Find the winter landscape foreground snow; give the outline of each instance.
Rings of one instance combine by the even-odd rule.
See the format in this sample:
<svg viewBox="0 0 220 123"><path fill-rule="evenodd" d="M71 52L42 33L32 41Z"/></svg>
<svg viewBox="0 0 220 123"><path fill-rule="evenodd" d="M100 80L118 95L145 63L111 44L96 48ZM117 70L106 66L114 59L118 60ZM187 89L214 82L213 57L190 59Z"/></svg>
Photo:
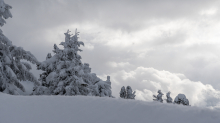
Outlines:
<svg viewBox="0 0 220 123"><path fill-rule="evenodd" d="M175 105L171 104L140 101L137 100L121 99L105 97L79 96L16 96L0 93L1 100L0 101L0 123L220 123L220 111L217 109L211 109L198 107L188 106Z"/></svg>

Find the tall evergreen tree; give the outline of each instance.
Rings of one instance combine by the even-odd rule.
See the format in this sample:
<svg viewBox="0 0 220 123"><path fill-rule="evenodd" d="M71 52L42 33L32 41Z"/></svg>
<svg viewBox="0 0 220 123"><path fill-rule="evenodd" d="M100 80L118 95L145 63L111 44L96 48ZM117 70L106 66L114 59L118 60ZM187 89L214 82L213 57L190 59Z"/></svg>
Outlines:
<svg viewBox="0 0 220 123"><path fill-rule="evenodd" d="M26 51L21 47L17 47L14 45L12 43L3 33L1 29L0 30L0 92L2 92L15 95L15 94L19 94L16 89L22 89L20 90L25 91L25 89L21 83L19 82L22 81L27 81L25 80L31 81L35 83L35 85L39 85L39 83L32 73L30 72L31 66L29 63L25 62L21 62L22 59L30 62L34 64L38 63L37 59L28 51ZM0 26L2 26L7 22L3 19L8 19L10 16L12 19L12 15L10 11L12 7L4 2L4 0L0 0Z"/></svg>
<svg viewBox="0 0 220 123"><path fill-rule="evenodd" d="M65 48L63 49L59 49L55 43L53 52L56 54L53 56L50 54L47 55L46 60L38 64L37 68L44 71L40 76L40 81L42 82L41 86L38 86L34 87L34 91L33 94L38 95L44 94L49 95L86 95L103 96L107 96L111 97L111 86L110 77L108 81L103 81L99 78L93 73L91 73L91 69L87 63L83 64L81 61L81 57L78 53L78 51L82 51L82 50L78 48L85 43L78 41L78 38L79 32L75 31L75 35L71 35L69 30L65 33L65 42L61 42L60 44Z"/></svg>

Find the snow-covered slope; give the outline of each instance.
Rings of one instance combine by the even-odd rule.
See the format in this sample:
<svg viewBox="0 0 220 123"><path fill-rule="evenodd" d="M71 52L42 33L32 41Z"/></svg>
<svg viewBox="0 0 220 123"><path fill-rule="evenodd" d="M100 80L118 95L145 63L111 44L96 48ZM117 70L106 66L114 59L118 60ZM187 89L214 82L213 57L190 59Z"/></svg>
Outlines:
<svg viewBox="0 0 220 123"><path fill-rule="evenodd" d="M1 93L0 94L0 123L220 123L220 111L212 109L184 106L169 104L165 104L154 102L147 102L134 100L130 100L111 98L98 97L80 96L13 96Z"/></svg>

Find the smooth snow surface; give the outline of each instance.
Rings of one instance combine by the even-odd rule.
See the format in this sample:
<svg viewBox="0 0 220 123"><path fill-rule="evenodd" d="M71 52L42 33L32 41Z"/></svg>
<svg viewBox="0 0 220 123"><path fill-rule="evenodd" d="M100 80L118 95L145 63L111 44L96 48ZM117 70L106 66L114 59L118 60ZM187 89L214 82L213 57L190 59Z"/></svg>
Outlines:
<svg viewBox="0 0 220 123"><path fill-rule="evenodd" d="M135 100L121 99L101 97L81 96L13 96L1 93L0 94L0 123L220 123L220 111L203 108L185 106L170 104L155 102L147 102Z"/></svg>

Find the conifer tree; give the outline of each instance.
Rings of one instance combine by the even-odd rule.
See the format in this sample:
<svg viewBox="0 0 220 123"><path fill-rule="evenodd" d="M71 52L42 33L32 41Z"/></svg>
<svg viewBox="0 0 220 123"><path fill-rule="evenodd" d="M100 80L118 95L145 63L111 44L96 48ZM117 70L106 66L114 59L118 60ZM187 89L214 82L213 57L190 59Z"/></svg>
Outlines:
<svg viewBox="0 0 220 123"><path fill-rule="evenodd" d="M166 98L167 103L172 103L173 99L170 97L170 93L172 92L168 92L166 95L167 99Z"/></svg>
<svg viewBox="0 0 220 123"><path fill-rule="evenodd" d="M99 78L93 73L91 73L91 69L87 63L82 64L81 60L81 56L78 53L78 51L82 51L79 47L85 44L81 41L78 41L78 38L79 32L75 31L75 35L71 35L69 30L65 33L65 42L61 42L60 44L65 48L63 49L59 49L55 43L53 52L56 54L52 56L49 54L47 55L46 60L37 65L37 68L44 71L40 76L40 81L42 82L41 86L38 86L34 87L34 91L33 94L36 95L40 95L44 94L49 95L84 95L103 96L107 96L112 97L111 92L111 86L110 77L109 79L109 83L107 79L107 81L103 81Z"/></svg>
<svg viewBox="0 0 220 123"><path fill-rule="evenodd" d="M162 95L163 97L164 94L160 91L162 90L158 90L158 95L157 96L155 95L152 96L157 99L153 99L154 101L158 101L162 103L163 103Z"/></svg>
<svg viewBox="0 0 220 123"><path fill-rule="evenodd" d="M174 102L174 104L180 104L189 106L189 101L184 94L178 94L175 99Z"/></svg>
<svg viewBox="0 0 220 123"><path fill-rule="evenodd" d="M19 94L17 91L17 89L24 91L26 90L20 82L21 81L27 81L25 80L31 81L35 83L35 85L39 85L39 83L32 73L30 72L31 66L29 63L25 62L21 62L21 60L25 60L30 62L34 64L38 63L37 59L28 51L26 51L21 47L17 47L14 45L12 43L3 33L1 29L0 30L0 92L2 92L15 95L15 94ZM0 0L0 26L2 26L7 22L3 19L8 19L10 16L12 19L12 15L10 11L12 7L4 2L4 0Z"/></svg>
<svg viewBox="0 0 220 123"><path fill-rule="evenodd" d="M135 93L135 91L133 92L131 87L129 86L128 85L126 89L127 93L126 96L127 94L127 99L135 99L136 94L135 96L136 91Z"/></svg>
<svg viewBox="0 0 220 123"><path fill-rule="evenodd" d="M120 97L125 99L127 97L126 92L126 90L124 86L121 88L120 95Z"/></svg>

